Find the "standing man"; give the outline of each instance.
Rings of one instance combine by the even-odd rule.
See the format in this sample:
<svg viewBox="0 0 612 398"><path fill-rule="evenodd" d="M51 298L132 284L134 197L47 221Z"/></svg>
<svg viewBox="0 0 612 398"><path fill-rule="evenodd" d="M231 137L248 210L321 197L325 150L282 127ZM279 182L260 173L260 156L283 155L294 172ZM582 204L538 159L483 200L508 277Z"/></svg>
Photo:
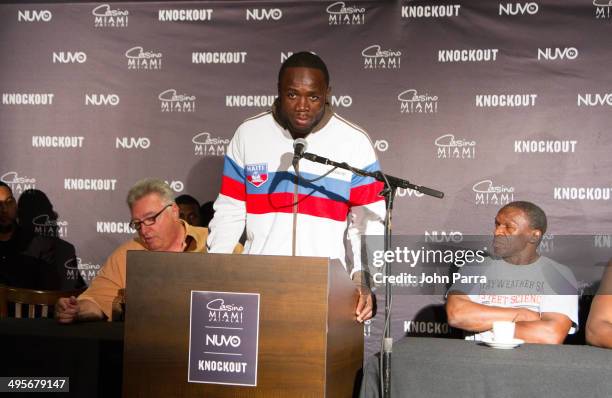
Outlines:
<svg viewBox="0 0 612 398"><path fill-rule="evenodd" d="M309 152L370 171L379 170L379 165L369 137L362 129L334 113L329 105L330 88L328 68L318 56L308 52L299 52L288 58L280 68L278 79L278 97L272 110L248 119L238 127L226 154L220 194L214 205L215 215L209 226L211 230L208 241L209 252L231 253L246 226L246 240L244 253L252 254L315 256L340 259L345 266L349 257L353 262L350 274L355 283L362 284L361 235L382 235L385 206L383 197L379 196L383 185L371 178L354 175L350 172L303 160L299 164L299 179L292 164L294 139L301 138L306 140ZM361 322L372 317L372 297L366 286L360 286L360 297L356 310L357 320ZM348 255L344 245L347 239ZM297 204L293 199L297 192Z"/></svg>
<svg viewBox="0 0 612 398"><path fill-rule="evenodd" d="M458 282L450 288L447 299L446 308L449 325L466 331L477 340L490 340L493 321L507 321L516 322L515 337L530 343L561 344L569 333L573 333L578 326L578 300L575 277L567 267L539 254L537 248L547 228L547 217L541 208L530 202L519 201L508 204L499 210L495 219L495 231L493 245L496 259L488 259L483 265L464 270L470 274L476 273L487 277L487 282L479 285L463 286Z"/></svg>
<svg viewBox="0 0 612 398"><path fill-rule="evenodd" d="M60 298L55 307L55 316L59 323L70 323L75 321L112 320L121 316L121 304L126 286L126 255L128 250L139 250L181 252L206 252L207 229L190 225L179 218L179 209L174 200L173 190L163 181L149 178L137 182L130 190L127 197L127 203L130 209L131 217L130 226L138 232L138 236L118 247L109 257L97 276L93 280L87 290L77 298Z"/></svg>

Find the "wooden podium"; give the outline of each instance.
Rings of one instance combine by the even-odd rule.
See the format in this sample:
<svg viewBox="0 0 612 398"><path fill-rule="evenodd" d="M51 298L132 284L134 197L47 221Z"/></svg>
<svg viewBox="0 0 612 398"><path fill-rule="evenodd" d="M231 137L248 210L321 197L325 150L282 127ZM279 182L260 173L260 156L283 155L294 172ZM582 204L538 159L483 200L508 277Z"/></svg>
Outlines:
<svg viewBox="0 0 612 398"><path fill-rule="evenodd" d="M215 397L351 397L363 362L363 327L355 319L354 313L358 297L357 290L340 262L312 257L260 256L132 251L127 254L127 276L123 382L123 397ZM260 293L257 385L253 387L188 382L188 375L191 291L210 291Z"/></svg>

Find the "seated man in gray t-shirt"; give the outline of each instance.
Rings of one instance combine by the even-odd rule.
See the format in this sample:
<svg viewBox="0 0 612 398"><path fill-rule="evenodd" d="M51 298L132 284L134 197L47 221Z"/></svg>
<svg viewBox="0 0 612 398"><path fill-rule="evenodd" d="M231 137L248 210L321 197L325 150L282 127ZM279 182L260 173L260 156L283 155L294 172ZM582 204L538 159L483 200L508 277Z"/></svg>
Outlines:
<svg viewBox="0 0 612 398"><path fill-rule="evenodd" d="M578 298L576 290L576 281L571 271L566 267L538 254L536 249L546 230L546 216L539 207L529 202L512 202L501 209L495 219L494 253L498 258L492 258L477 266L467 266L461 273L486 276L488 282L475 285L454 284L448 291L446 309L449 325L464 330L476 340L489 340L493 321L516 321L515 337L531 343L561 344L569 333L574 333L578 325Z"/></svg>

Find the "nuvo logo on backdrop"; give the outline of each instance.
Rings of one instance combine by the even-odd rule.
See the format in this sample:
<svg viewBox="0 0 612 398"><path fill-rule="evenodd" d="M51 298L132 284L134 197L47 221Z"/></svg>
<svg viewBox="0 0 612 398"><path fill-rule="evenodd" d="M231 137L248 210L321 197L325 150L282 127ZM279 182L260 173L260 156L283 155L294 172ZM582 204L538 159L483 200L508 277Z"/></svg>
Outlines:
<svg viewBox="0 0 612 398"><path fill-rule="evenodd" d="M211 134L207 132L201 132L193 137L192 142L194 145L194 152L196 156L225 156L226 151L228 146L230 142L230 139L226 139L219 137L211 137Z"/></svg>
<svg viewBox="0 0 612 398"><path fill-rule="evenodd" d="M281 9L277 8L254 8L250 9L246 9L246 15L245 17L247 21L278 21L282 19L283 13Z"/></svg>
<svg viewBox="0 0 612 398"><path fill-rule="evenodd" d="M145 51L142 46L136 46L129 49L124 53L128 61L128 70L162 70L163 53L150 50Z"/></svg>
<svg viewBox="0 0 612 398"><path fill-rule="evenodd" d="M608 0L593 0L593 5L595 8L595 19L610 19L612 15L612 3Z"/></svg>
<svg viewBox="0 0 612 398"><path fill-rule="evenodd" d="M489 179L477 182L473 185L472 189L475 194L475 205L489 205L502 206L514 201L514 195L515 189L513 186L499 185L494 185L493 181Z"/></svg>
<svg viewBox="0 0 612 398"><path fill-rule="evenodd" d="M61 63L66 64L75 63L84 64L87 60L87 56L85 52L81 51L59 51L53 52L52 59L52 63Z"/></svg>
<svg viewBox="0 0 612 398"><path fill-rule="evenodd" d="M457 139L454 134L445 134L435 139L434 144L437 149L437 159L474 159L476 154L476 141L464 139Z"/></svg>
<svg viewBox="0 0 612 398"><path fill-rule="evenodd" d="M402 52L398 50L387 49L383 50L380 44L376 44L369 46L362 50L362 54L364 61L364 69L400 69Z"/></svg>
<svg viewBox="0 0 612 398"><path fill-rule="evenodd" d="M25 10L17 10L17 18L18 22L25 22L29 23L40 22L51 22L53 15L51 11L46 9L38 10L27 9Z"/></svg>
<svg viewBox="0 0 612 398"><path fill-rule="evenodd" d="M330 26L353 25L361 25L365 24L366 9L362 7L358 7L357 5L348 5L342 1L331 3L326 9L328 16L328 21Z"/></svg>
<svg viewBox="0 0 612 398"><path fill-rule="evenodd" d="M22 177L15 171L10 171L5 173L0 176L0 180L8 185L16 196L20 194L24 191L30 189L36 189L36 179L26 176Z"/></svg>
<svg viewBox="0 0 612 398"><path fill-rule="evenodd" d="M574 47L562 47L564 48L556 47L552 48L548 47L546 48L538 48L538 60L574 60L578 58L579 54L578 50Z"/></svg>
<svg viewBox="0 0 612 398"><path fill-rule="evenodd" d="M150 148L151 142L148 137L116 137L115 142L115 149L140 149L145 150Z"/></svg>
<svg viewBox="0 0 612 398"><path fill-rule="evenodd" d="M539 11L539 6L536 2L520 3L509 3L505 2L499 4L499 16L513 16L536 15Z"/></svg>
<svg viewBox="0 0 612 398"><path fill-rule="evenodd" d="M455 17L459 16L461 5L457 4L452 4L450 5L414 5L402 6L401 11L401 18L436 18Z"/></svg>
<svg viewBox="0 0 612 398"><path fill-rule="evenodd" d="M165 180L166 184L168 184L172 190L178 193L182 192L184 189L184 184L182 181L178 180Z"/></svg>
<svg viewBox="0 0 612 398"><path fill-rule="evenodd" d="M120 100L119 96L116 94L85 94L85 106L116 106L119 104Z"/></svg>
<svg viewBox="0 0 612 398"><path fill-rule="evenodd" d="M336 108L341 107L347 108L351 107L351 106L353 102L352 97L348 95L340 95L338 96L332 95L331 100L331 105Z"/></svg>
<svg viewBox="0 0 612 398"><path fill-rule="evenodd" d="M612 106L612 92L603 94L599 93L592 93L578 94L577 99L577 106L580 107L584 106L589 107L608 106Z"/></svg>
<svg viewBox="0 0 612 398"><path fill-rule="evenodd" d="M92 14L94 17L94 27L99 28L124 28L128 26L129 18L129 11L117 8L118 9L114 9L108 4L101 4L96 7L92 10Z"/></svg>
<svg viewBox="0 0 612 398"><path fill-rule="evenodd" d="M196 97L191 95L183 94L178 95L176 89L169 89L162 92L158 95L158 99L160 100L161 112L195 112L196 102Z"/></svg>
<svg viewBox="0 0 612 398"><path fill-rule="evenodd" d="M387 140L384 139L374 140L374 148L380 152L386 152L389 148L389 144Z"/></svg>
<svg viewBox="0 0 612 398"><path fill-rule="evenodd" d="M432 95L428 93L423 94L419 94L416 89L409 89L400 93L397 98L400 103L400 112L408 114L421 113L436 113L438 110L438 96Z"/></svg>

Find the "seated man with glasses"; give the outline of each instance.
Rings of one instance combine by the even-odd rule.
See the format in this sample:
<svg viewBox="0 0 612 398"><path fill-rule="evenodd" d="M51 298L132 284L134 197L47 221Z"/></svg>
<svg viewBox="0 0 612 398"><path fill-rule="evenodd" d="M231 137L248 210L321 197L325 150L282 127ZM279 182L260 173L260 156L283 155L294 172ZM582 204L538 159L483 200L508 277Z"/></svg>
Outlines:
<svg viewBox="0 0 612 398"><path fill-rule="evenodd" d="M55 308L56 319L61 323L69 323L79 320L112 320L121 318L121 308L122 296L126 286L126 251L131 250L139 250L181 252L206 252L207 229L191 226L179 218L179 209L174 200L173 190L164 182L157 179L145 179L136 183L129 191L127 201L131 214L130 226L138 232L138 236L122 245L111 254L97 276L86 291L77 298L73 297L60 299Z"/></svg>

